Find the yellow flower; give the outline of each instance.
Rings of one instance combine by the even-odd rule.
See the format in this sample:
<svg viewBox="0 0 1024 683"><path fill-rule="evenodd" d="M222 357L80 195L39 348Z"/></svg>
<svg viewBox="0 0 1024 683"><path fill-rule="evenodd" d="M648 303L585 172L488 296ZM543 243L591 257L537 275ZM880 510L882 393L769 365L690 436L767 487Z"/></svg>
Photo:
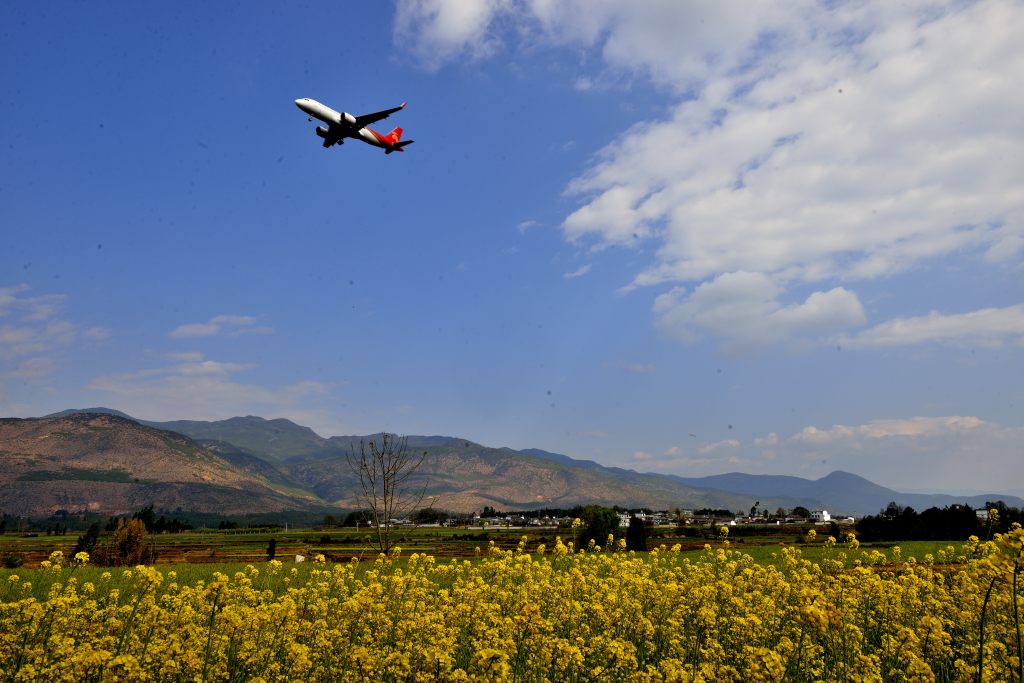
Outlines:
<svg viewBox="0 0 1024 683"><path fill-rule="evenodd" d="M663 545L650 553L575 553L557 537L551 554L504 551L496 544L479 558L440 562L416 552L405 562L385 558L369 563L315 564L286 572L268 561L262 577L254 565L208 568L196 565L178 575L143 566L77 584L78 576L93 577L99 570L86 569L66 578L43 572L38 598L32 592L33 569L10 576L0 590L0 670L20 681L68 681L96 677L112 680L334 680L483 681L520 680L637 681L888 680L970 680L976 677L983 602L986 610L982 668L983 680L1018 680L1012 572L1024 545L1024 530L1015 528L991 542L974 541L935 553L939 563L890 565L884 553L872 551L848 560L845 552L803 555L798 545L782 547L771 560L755 561L750 555L718 543L695 553Z"/></svg>

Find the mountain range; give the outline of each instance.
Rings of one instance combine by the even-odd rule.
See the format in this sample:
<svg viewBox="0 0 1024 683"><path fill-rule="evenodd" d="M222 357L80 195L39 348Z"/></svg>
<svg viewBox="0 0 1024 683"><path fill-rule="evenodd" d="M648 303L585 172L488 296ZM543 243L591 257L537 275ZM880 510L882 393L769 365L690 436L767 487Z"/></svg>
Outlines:
<svg viewBox="0 0 1024 683"><path fill-rule="evenodd" d="M218 421L143 421L107 407L64 411L40 418L0 418L0 512L41 517L60 509L122 515L152 504L158 509L235 515L298 510L338 510L357 508L356 479L348 458L377 435L321 437L309 428L287 420L247 416ZM423 504L464 514L489 506L499 510L568 508L581 504L616 505L627 508L748 510L756 500L762 509L804 507L851 515L875 514L891 501L920 510L962 502L977 508L997 498L1020 508L1024 500L1000 495L963 496L899 493L847 472L834 472L820 479L735 473L696 478L637 472L536 449L495 448L448 436L407 436L406 447L427 456L415 476L415 486L425 488Z"/></svg>

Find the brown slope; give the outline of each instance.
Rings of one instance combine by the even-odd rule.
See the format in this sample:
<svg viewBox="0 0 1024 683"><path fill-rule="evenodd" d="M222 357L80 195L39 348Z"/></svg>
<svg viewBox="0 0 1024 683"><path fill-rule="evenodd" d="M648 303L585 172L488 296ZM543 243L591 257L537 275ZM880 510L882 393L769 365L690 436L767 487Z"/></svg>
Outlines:
<svg viewBox="0 0 1024 683"><path fill-rule="evenodd" d="M410 484L425 488L424 504L456 512L471 512L487 505L503 510L526 510L547 507L570 508L576 505L594 504L635 508L717 508L740 509L749 504L747 497L684 485L666 477L596 466L579 465L542 458L505 448L490 448L462 440L450 439L444 443L416 449L427 453L426 459ZM346 507L358 507L357 481L345 458L324 458L293 463L285 468L291 476L324 499Z"/></svg>
<svg viewBox="0 0 1024 683"><path fill-rule="evenodd" d="M233 514L304 508L319 501L312 494L307 497L285 496L262 477L238 468L183 435L145 426L119 416L83 413L61 417L34 419L0 419L0 509L7 513L34 516L49 514L56 510L81 511L88 510L106 514L123 514L151 504L158 509L215 512Z"/></svg>

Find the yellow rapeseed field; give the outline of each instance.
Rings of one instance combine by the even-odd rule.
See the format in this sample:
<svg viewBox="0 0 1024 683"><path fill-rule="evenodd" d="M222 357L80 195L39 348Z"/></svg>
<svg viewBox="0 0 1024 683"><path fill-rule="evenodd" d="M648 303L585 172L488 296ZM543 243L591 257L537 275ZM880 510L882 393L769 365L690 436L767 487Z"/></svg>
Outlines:
<svg viewBox="0 0 1024 683"><path fill-rule="evenodd" d="M856 539L826 539L826 558L813 564L792 547L781 548L778 564L762 566L724 541L694 557L664 547L643 555L627 552L615 541L579 552L558 540L553 548L482 549L480 560L442 562L423 555L380 557L369 570L354 563L328 564L320 556L311 571L300 572L274 560L230 575L214 573L209 581L179 582L176 573L143 566L97 574L76 569L89 558L81 555L67 561L57 552L38 574L52 581L45 599L37 599L24 572L0 586L0 678L9 681L310 681L1021 681L1020 569L1024 532L1017 526L1008 533L919 559L855 550Z"/></svg>

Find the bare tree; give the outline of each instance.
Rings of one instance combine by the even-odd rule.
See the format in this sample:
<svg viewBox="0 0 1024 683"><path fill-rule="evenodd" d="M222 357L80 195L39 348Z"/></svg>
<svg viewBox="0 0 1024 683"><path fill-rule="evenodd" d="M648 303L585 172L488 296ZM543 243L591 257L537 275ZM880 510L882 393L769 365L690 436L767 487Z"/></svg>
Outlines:
<svg viewBox="0 0 1024 683"><path fill-rule="evenodd" d="M391 546L391 533L394 519L404 513L409 513L419 505L424 497L426 485L417 487L409 480L426 458L427 452L413 453L407 448L407 437L397 437L393 434L381 433L378 445L376 438L367 443L361 440L359 455L352 449L348 457L348 463L358 478L357 496L370 513L374 526L375 534L374 545L381 552L387 552Z"/></svg>

